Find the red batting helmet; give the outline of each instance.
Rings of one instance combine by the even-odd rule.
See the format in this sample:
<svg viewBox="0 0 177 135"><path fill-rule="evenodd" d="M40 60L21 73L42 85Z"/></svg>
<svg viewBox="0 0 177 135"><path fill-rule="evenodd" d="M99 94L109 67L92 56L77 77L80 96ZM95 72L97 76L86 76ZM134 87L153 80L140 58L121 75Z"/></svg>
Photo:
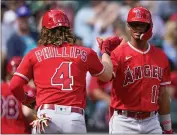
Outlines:
<svg viewBox="0 0 177 135"><path fill-rule="evenodd" d="M14 56L8 63L7 68L7 73L12 73L13 74L14 73L21 62L22 61L22 57L18 56Z"/></svg>
<svg viewBox="0 0 177 135"><path fill-rule="evenodd" d="M49 11L45 13L42 19L42 27L46 27L46 28L50 29L61 26L70 27L70 23L68 18L67 16L63 11L59 10L49 10Z"/></svg>
<svg viewBox="0 0 177 135"><path fill-rule="evenodd" d="M133 22L142 22L150 24L150 26L148 30L140 36L140 39L143 40L147 40L151 38L152 34L152 29L153 25L150 11L147 9L143 7L137 7L133 8L129 11L128 15L127 20L128 23Z"/></svg>

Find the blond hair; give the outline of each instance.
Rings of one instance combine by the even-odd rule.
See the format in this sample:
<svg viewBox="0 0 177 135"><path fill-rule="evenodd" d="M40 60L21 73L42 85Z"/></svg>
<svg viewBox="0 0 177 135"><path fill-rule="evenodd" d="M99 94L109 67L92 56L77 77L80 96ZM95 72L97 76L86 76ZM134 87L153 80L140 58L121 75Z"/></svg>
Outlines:
<svg viewBox="0 0 177 135"><path fill-rule="evenodd" d="M57 27L52 29L48 29L44 27L41 29L40 38L38 42L39 45L46 45L44 46L51 44L55 45L56 46L60 46L60 45L64 43L62 42L67 42L73 44L74 44L76 39L72 32L70 28L66 27L62 27L64 26L60 27Z"/></svg>

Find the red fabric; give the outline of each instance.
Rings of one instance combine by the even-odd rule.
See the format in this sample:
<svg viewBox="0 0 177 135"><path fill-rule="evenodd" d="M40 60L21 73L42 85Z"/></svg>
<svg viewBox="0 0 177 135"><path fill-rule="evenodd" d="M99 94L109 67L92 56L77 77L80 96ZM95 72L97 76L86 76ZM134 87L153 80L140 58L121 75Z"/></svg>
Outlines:
<svg viewBox="0 0 177 135"><path fill-rule="evenodd" d="M8 83L2 83L1 86L1 116L2 114L1 121L1 133L4 134L29 134L30 132L27 125L30 124L25 122L25 118L22 112L22 107L20 102L14 97L10 91ZM9 110L9 109L11 109L11 114ZM6 106L5 104L6 102ZM11 106L10 104L11 102ZM5 111L6 109L6 113Z"/></svg>
<svg viewBox="0 0 177 135"><path fill-rule="evenodd" d="M169 20L172 21L177 22L177 13L173 13L170 17Z"/></svg>
<svg viewBox="0 0 177 135"><path fill-rule="evenodd" d="M177 99L177 71L175 71L171 73L171 84L174 88L175 89L174 98Z"/></svg>
<svg viewBox="0 0 177 135"><path fill-rule="evenodd" d="M92 94L94 90L94 89L99 88L100 88L97 82L97 77L91 77L89 87L88 91L89 89L89 94L92 95Z"/></svg>
<svg viewBox="0 0 177 135"><path fill-rule="evenodd" d="M163 134L173 134L173 130L169 130L171 131L163 131Z"/></svg>
<svg viewBox="0 0 177 135"><path fill-rule="evenodd" d="M23 88L25 93L26 91L30 97L35 97L36 95L36 89L33 88L28 85L24 85Z"/></svg>
<svg viewBox="0 0 177 135"><path fill-rule="evenodd" d="M148 24L152 23L151 14L149 10L143 7L133 7L135 8L131 8L128 14L127 21L128 22L133 22L136 21L134 22L138 21L139 22L150 23Z"/></svg>
<svg viewBox="0 0 177 135"><path fill-rule="evenodd" d="M23 87L26 83L27 84L26 80L25 80L22 78L18 76L13 76L10 82L10 84L9 88L11 92L12 94L13 92L13 94L18 100L22 102L23 101L25 100L24 91Z"/></svg>
<svg viewBox="0 0 177 135"><path fill-rule="evenodd" d="M96 100L95 99L93 95L94 90L99 89L107 93L109 93L111 89L112 85L112 82L104 82L98 81L100 80L96 77L91 77L90 84L89 83L89 87L88 91L89 89L89 94L92 100Z"/></svg>
<svg viewBox="0 0 177 135"><path fill-rule="evenodd" d="M142 34L141 33L140 39L145 41L149 40L152 36L153 33L152 32L153 27L152 24L148 31Z"/></svg>
<svg viewBox="0 0 177 135"><path fill-rule="evenodd" d="M8 62L7 67L7 72L9 75L9 73L13 74L14 73L21 62L22 61L22 57L18 56L13 56L15 57L11 57L13 58Z"/></svg>
<svg viewBox="0 0 177 135"><path fill-rule="evenodd" d="M118 37L119 36L111 36L113 37L108 37L108 38L104 40L98 37L97 39L98 45L99 43L99 47L100 49L102 54L105 53L106 53L110 55L113 50L118 46L119 46L123 39Z"/></svg>
<svg viewBox="0 0 177 135"><path fill-rule="evenodd" d="M49 11L45 13L42 19L42 27L46 27L46 28L50 29L61 26L70 27L70 23L68 18L66 14L62 11L58 9L57 10L55 9L51 10L49 10Z"/></svg>
<svg viewBox="0 0 177 135"><path fill-rule="evenodd" d="M74 106L78 107L85 108L86 102L86 74L88 70L92 75L96 75L102 71L103 71L103 66L100 61L96 53L92 49L81 46L75 45L71 45L66 43L59 47L55 47L51 45L47 47L43 46L36 48L31 51L26 55L16 71L15 75L21 76L23 78L29 80L34 77L34 81L37 91L36 97L37 107L38 107L42 104L46 103L47 104L58 104L63 105Z"/></svg>
<svg viewBox="0 0 177 135"><path fill-rule="evenodd" d="M113 64L114 71L116 75L116 79L113 80L113 88L111 94L111 106L115 109L129 110L136 111L153 111L158 110L158 106L157 101L159 91L159 87L163 85L167 85L170 84L170 70L168 60L164 53L158 48L154 47L155 46L150 46L150 50L145 53L139 52L134 48L133 48L131 44L126 43L121 45L113 51L111 57Z"/></svg>

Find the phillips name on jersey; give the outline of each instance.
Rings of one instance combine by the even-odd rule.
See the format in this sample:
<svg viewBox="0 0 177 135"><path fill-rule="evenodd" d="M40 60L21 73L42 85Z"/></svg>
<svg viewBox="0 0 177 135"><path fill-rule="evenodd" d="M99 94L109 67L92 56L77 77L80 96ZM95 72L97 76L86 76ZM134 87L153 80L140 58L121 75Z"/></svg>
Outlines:
<svg viewBox="0 0 177 135"><path fill-rule="evenodd" d="M46 59L53 58L61 57L65 58L63 57L67 58L66 57L72 58L76 58L80 57L80 59L84 62L86 62L87 58L87 52L84 50L79 48L73 47L67 48L69 47L62 47L62 49L60 50L57 49L57 47L49 46L51 47L45 47L40 49L36 51L35 50L35 54L37 58L38 62L40 62Z"/></svg>

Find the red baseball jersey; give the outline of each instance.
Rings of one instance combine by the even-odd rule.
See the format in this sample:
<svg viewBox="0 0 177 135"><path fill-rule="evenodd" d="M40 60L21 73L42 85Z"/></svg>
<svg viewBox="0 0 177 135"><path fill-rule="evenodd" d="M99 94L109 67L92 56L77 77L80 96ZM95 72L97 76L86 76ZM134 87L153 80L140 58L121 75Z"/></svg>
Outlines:
<svg viewBox="0 0 177 135"><path fill-rule="evenodd" d="M29 129L28 128L29 122L28 124L25 120L25 118L22 112L22 106L20 102L12 95L9 89L9 84L4 82L4 83L1 84L1 133L4 134L26 134L30 133ZM31 91L31 88L29 86L25 86L25 91Z"/></svg>
<svg viewBox="0 0 177 135"><path fill-rule="evenodd" d="M157 102L159 93L159 87L162 86L167 85L171 83L170 78L170 70L167 57L166 56L163 52L163 51L149 44L148 49L144 52L141 51L132 46L129 42L123 44L118 47L112 52L111 57L113 64L114 71L116 75L116 77L113 81L113 87L111 93L111 107L115 109L118 109L134 111L153 111L158 110L158 106Z"/></svg>
<svg viewBox="0 0 177 135"><path fill-rule="evenodd" d="M43 104L55 104L85 108L86 102L86 74L88 70L93 76L98 76L104 72L104 66L100 61L96 53L92 49L81 46L68 44L69 43L65 43L59 47L56 47L52 45L44 46L40 46L30 51L24 58L14 74L19 76L23 78L28 81L33 78L37 90L36 99L37 107Z"/></svg>
<svg viewBox="0 0 177 135"><path fill-rule="evenodd" d="M109 94L111 90L112 86L112 82L107 82L107 83L99 81L100 80L96 77L91 77L91 78L88 91L91 98L92 99L94 100L94 96L93 98L92 94L95 89L99 89Z"/></svg>

